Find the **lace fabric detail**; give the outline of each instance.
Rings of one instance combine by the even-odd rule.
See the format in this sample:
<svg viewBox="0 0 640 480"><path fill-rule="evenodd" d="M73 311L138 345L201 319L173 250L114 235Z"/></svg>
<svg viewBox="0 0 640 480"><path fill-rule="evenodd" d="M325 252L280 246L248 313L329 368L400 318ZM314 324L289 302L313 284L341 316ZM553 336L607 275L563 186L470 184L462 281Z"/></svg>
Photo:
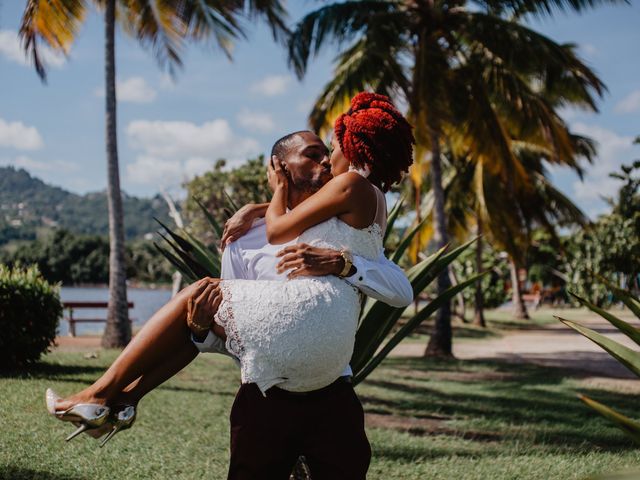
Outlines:
<svg viewBox="0 0 640 480"><path fill-rule="evenodd" d="M324 222L312 227L307 230L299 237L298 241L312 245L327 248L332 248L337 250L346 249L350 250L354 254L372 260L376 259L379 255L383 248L383 233L382 228L379 224L374 222L370 226L360 229L351 226L335 217Z"/></svg>
<svg viewBox="0 0 640 480"><path fill-rule="evenodd" d="M222 301L214 317L215 322L224 328L227 338L225 344L226 350L240 360L244 352L244 348L236 327L234 319L234 312L232 307L233 303L232 291L227 282L223 281L220 284L222 294L224 301Z"/></svg>
<svg viewBox="0 0 640 480"><path fill-rule="evenodd" d="M360 307L358 290L336 276L320 277L300 277L288 281L224 280L220 283L223 299L215 318L227 334L226 348L240 360L242 383L256 383L263 393L275 385L290 391L307 391L321 388L331 383L344 371L352 355ZM355 229L335 217L309 229L300 236L299 241L327 248L348 249L355 254L371 259L377 258L382 248L382 227L375 223L364 229Z"/></svg>

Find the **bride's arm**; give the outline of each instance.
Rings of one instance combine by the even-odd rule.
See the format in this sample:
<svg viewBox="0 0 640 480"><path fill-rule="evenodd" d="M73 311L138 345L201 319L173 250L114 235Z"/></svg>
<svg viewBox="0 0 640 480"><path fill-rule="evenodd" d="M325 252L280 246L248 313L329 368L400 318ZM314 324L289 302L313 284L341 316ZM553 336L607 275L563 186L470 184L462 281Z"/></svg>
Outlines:
<svg viewBox="0 0 640 480"><path fill-rule="evenodd" d="M357 205L366 205L371 199L371 188L368 181L356 173L345 173L337 176L324 185L320 190L291 210L287 213L287 191L288 181L276 157L270 166L268 174L272 176L273 181L274 193L266 213L267 240L272 244L281 244L294 239L307 229L332 217L354 212Z"/></svg>

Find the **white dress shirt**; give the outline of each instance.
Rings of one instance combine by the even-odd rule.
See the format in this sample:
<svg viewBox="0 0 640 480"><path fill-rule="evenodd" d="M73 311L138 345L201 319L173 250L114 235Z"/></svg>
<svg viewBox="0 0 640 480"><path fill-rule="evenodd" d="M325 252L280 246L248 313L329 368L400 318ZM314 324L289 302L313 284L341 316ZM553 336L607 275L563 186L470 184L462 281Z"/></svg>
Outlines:
<svg viewBox="0 0 640 480"><path fill-rule="evenodd" d="M222 258L221 279L270 280L286 280L287 272L277 273L276 267L281 259L275 255L286 246L297 244L297 239L282 245L270 245L267 240L265 219L258 219L244 236L226 246ZM370 297L397 307L408 306L413 300L413 290L404 272L393 262L389 260L382 253L375 262L359 256L354 256L353 263L357 271L353 276L344 279ZM229 355L222 340L210 331L203 341L199 342L194 338L194 343L200 352L215 352ZM351 370L348 366L343 375L351 375Z"/></svg>

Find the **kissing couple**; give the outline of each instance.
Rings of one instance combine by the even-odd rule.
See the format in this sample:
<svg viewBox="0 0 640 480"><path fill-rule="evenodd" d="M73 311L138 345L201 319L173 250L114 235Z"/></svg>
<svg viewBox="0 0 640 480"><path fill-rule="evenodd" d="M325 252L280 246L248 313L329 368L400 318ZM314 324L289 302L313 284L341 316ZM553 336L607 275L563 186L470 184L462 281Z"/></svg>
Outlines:
<svg viewBox="0 0 640 480"><path fill-rule="evenodd" d="M222 279L205 278L187 287L154 314L104 374L89 387L63 399L48 388L46 398L48 411L60 420L74 422L78 427L68 440L83 432L107 442L116 432L132 427L140 398L185 367L200 352L219 352L232 356L240 366L242 382L231 410L231 446L228 478L234 480L287 479L299 456L304 455L314 480L365 479L372 452L365 433L363 409L351 385L351 361L363 293L396 306L407 306L413 299L413 291L404 273L384 256L383 241L387 212L384 194L411 166L414 140L411 126L386 96L364 92L353 97L350 109L335 121L331 152L313 132L303 131L287 135L275 142L266 172L273 195L269 204L245 206L227 222L223 236Z"/></svg>

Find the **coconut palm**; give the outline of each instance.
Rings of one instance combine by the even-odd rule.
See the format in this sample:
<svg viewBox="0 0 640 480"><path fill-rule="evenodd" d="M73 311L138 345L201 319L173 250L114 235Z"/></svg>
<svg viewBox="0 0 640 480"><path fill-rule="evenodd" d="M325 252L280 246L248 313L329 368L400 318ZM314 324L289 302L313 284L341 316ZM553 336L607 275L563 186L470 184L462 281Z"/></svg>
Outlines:
<svg viewBox="0 0 640 480"><path fill-rule="evenodd" d="M360 90L371 89L390 96L408 107L408 116L415 128L414 132L418 145L415 158L416 169L428 163L434 207L434 238L438 248L448 242L441 157L445 139L455 131L477 161L501 174L506 188L514 191L527 182L526 169L513 153L511 139L503 120L506 116L522 130L535 130L564 155L571 151L568 132L563 128L552 108L537 95L528 79L535 76L542 85L552 82L569 83L581 91L581 96L593 104L592 91L601 94L603 85L579 59L571 47L558 44L515 20L526 13L543 14L566 8L576 11L607 1L579 0L568 2L563 0L457 1L427 0L349 1L325 5L305 16L296 26L289 41L290 62L300 78L304 75L310 58L329 43L348 44L337 58L334 76L321 92L310 115L310 125L316 129L326 132L337 115L344 110L350 97ZM434 330L426 350L427 355L451 356L450 305L445 305L437 314ZM444 292L451 284L446 270L438 277L438 292ZM493 101L497 94L506 101L499 104Z"/></svg>
<svg viewBox="0 0 640 480"><path fill-rule="evenodd" d="M557 237L556 226L585 225L588 219L577 206L551 183L546 166L549 157L554 154L551 150L537 148L524 142L512 142L517 145L515 153L525 167L530 178L525 187L512 192L504 188L500 180L485 169L480 173L476 171L481 165L466 157L454 163L455 174L445 187L446 206L449 230L464 238L479 231L496 247L508 252L512 276L514 315L518 318L528 317L516 275L518 267L524 263L533 230L540 227L548 232L552 241L559 249L561 243ZM594 145L589 139L572 134L577 155L591 162L595 152ZM483 327L482 294L477 284L474 323ZM476 246L477 271L483 270L481 259L481 249ZM576 163L572 169L582 175L581 166ZM429 215L428 209L424 214Z"/></svg>
<svg viewBox="0 0 640 480"><path fill-rule="evenodd" d="M102 340L103 347L120 347L127 344L131 336L131 327L128 319L122 198L120 183L116 131L115 27L117 22L126 33L138 39L144 47L150 48L161 66L167 68L173 73L176 67L181 65L180 55L184 42L189 39L204 40L211 38L229 57L232 41L245 35L241 17L264 16L272 29L275 38L285 32L283 6L279 0L224 1L212 0L191 1L187 0L131 0L127 1L105 0L27 0L19 33L26 53L31 57L38 75L45 81L47 71L39 53L39 43L43 42L55 50L67 54L81 27L92 4L104 13L105 39L105 66L107 189L110 245L109 276L109 303L106 328Z"/></svg>

